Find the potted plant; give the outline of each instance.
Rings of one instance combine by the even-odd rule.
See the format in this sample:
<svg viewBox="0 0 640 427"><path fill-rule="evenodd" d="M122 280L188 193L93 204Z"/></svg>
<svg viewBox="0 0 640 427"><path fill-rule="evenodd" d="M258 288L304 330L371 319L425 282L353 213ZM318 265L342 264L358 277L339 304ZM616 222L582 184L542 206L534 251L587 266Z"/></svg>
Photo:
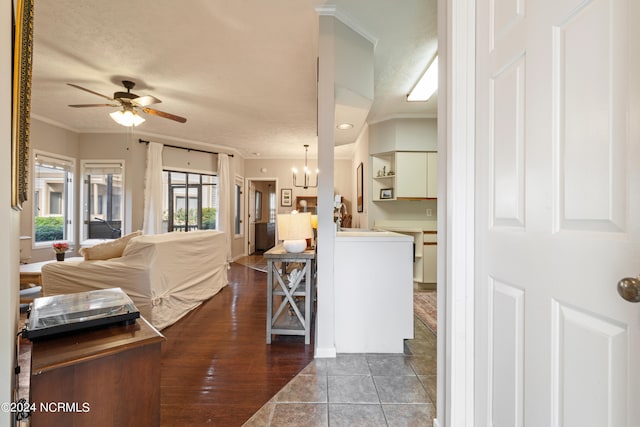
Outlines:
<svg viewBox="0 0 640 427"><path fill-rule="evenodd" d="M57 261L64 261L65 257L65 253L67 252L69 248L69 244L66 242L54 242L52 246L56 254L56 257Z"/></svg>

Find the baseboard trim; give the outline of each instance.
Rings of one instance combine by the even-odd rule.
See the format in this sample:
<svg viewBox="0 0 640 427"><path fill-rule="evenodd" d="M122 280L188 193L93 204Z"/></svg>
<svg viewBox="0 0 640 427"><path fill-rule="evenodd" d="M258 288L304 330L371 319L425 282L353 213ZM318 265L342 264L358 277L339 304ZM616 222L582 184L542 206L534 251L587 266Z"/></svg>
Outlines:
<svg viewBox="0 0 640 427"><path fill-rule="evenodd" d="M335 358L337 354L336 351L335 347L330 347L332 348L316 348L315 350L314 357L317 358Z"/></svg>

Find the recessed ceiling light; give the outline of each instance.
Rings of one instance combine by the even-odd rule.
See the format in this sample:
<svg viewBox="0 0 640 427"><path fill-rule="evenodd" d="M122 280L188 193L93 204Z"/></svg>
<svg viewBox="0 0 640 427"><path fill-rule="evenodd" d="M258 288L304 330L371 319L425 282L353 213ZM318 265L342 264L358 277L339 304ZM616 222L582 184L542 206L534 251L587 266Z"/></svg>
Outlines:
<svg viewBox="0 0 640 427"><path fill-rule="evenodd" d="M342 123L338 125L337 124L337 128L341 130L347 130L353 128L353 124L349 123Z"/></svg>

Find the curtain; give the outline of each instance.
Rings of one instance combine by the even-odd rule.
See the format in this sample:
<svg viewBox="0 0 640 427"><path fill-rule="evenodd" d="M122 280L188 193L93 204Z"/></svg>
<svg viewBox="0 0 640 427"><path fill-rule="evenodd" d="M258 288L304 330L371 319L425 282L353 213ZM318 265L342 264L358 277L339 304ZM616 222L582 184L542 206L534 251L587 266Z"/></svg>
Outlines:
<svg viewBox="0 0 640 427"><path fill-rule="evenodd" d="M231 187L232 183L230 178L229 165L229 156L221 152L218 156L218 169L219 191L218 230L225 232L226 244L226 254L228 263L232 262L232 242L234 233L233 216L233 204L231 201Z"/></svg>
<svg viewBox="0 0 640 427"><path fill-rule="evenodd" d="M163 188L162 171L162 156L163 144L153 142L149 142L148 145L145 177L143 234L158 234L162 233Z"/></svg>

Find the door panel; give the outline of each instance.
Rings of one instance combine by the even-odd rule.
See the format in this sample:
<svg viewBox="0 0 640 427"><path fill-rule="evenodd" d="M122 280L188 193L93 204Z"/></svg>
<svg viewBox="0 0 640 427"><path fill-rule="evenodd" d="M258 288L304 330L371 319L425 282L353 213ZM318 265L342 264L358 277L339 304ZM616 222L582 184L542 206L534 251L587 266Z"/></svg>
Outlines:
<svg viewBox="0 0 640 427"><path fill-rule="evenodd" d="M524 392L522 385L524 369L524 293L522 289L490 278L489 283L491 295L490 305L490 329L491 333L489 337L491 357L490 375L491 393L493 400L491 411L495 416L493 420L495 426L505 426L522 427ZM499 327L499 333L495 332Z"/></svg>
<svg viewBox="0 0 640 427"><path fill-rule="evenodd" d="M599 315L571 307L557 301L552 301L553 324L552 335L552 414L553 425L564 426L626 426L626 405L627 347L628 333L625 326L614 320L601 318Z"/></svg>
<svg viewBox="0 0 640 427"><path fill-rule="evenodd" d="M640 142L639 30L640 2L629 0L537 0L533 2L498 0L477 1L476 156L476 214L475 413L476 425L503 426L640 426L640 410L635 402L640 394L640 305L623 301L615 291L618 279L640 274Z"/></svg>
<svg viewBox="0 0 640 427"><path fill-rule="evenodd" d="M553 26L553 90L554 118L554 151L559 157L554 167L555 187L557 191L556 215L559 229L618 231L624 226L625 179L623 154L626 145L624 108L625 96L618 87L625 84L625 51L616 50L612 44L619 42L626 45L624 40L616 40L616 32L625 30L624 16L616 16L623 12L611 1L600 0L591 2L586 6L570 11L558 24ZM612 28L613 24L622 28Z"/></svg>

